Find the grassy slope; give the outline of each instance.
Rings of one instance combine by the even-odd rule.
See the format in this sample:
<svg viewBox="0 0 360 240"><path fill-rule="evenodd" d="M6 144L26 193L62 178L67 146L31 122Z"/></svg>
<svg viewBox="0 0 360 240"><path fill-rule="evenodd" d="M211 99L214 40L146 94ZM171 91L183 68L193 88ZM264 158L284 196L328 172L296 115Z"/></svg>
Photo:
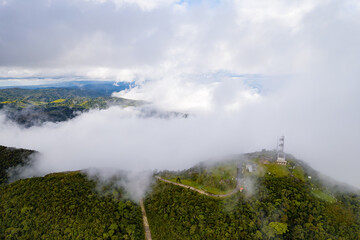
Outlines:
<svg viewBox="0 0 360 240"><path fill-rule="evenodd" d="M209 186L203 185L198 184L196 181L188 180L189 179L184 179L180 181L182 182L181 183L198 189L203 190L209 193L216 194L225 194L230 192L233 190L229 190L223 191L218 188ZM177 178L173 178L171 179L167 179L176 183Z"/></svg>
<svg viewBox="0 0 360 240"><path fill-rule="evenodd" d="M316 190L312 190L312 194L316 197L322 200L326 201L330 203L335 203L336 201L335 197L333 197L333 196L329 194L324 192L323 190L319 189L314 189Z"/></svg>
<svg viewBox="0 0 360 240"><path fill-rule="evenodd" d="M236 185L236 178L238 162L231 161L229 162L220 163L213 166L206 167L198 171L195 169L188 171L167 173L162 176L167 179L175 182L179 176L181 183L215 194L225 194L233 190ZM288 165L284 166L273 163L267 164L263 164L256 159L248 160L248 163L256 164L257 170L251 173L244 169L243 170L243 176L247 177L252 176L257 176L261 177L265 174L269 174L274 177L284 177L291 176L302 181L305 181L305 173L302 167L298 165L293 169L292 166Z"/></svg>
<svg viewBox="0 0 360 240"><path fill-rule="evenodd" d="M280 177L285 177L289 175L290 173L288 166L286 166L278 165L274 163L269 163L271 164L266 164L262 165L265 167L267 173L270 172L273 176Z"/></svg>
<svg viewBox="0 0 360 240"><path fill-rule="evenodd" d="M236 163L232 162L225 162L227 163L218 164L211 166L206 166L195 167L191 169L185 171L171 172L164 172L160 173L161 176L168 180L176 182L177 178L180 178L182 184L188 185L205 191L210 193L217 194L225 194L231 192L235 188L237 184L236 177L237 170L236 169Z"/></svg>

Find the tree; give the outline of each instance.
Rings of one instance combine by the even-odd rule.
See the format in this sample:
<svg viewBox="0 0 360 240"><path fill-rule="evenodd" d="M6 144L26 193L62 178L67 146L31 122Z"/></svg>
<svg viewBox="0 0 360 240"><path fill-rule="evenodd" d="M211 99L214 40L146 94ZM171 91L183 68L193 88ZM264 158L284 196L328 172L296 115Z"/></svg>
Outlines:
<svg viewBox="0 0 360 240"><path fill-rule="evenodd" d="M294 228L293 232L292 230L292 235L293 239L305 239L304 234L304 230L302 226L300 225L296 225Z"/></svg>
<svg viewBox="0 0 360 240"><path fill-rule="evenodd" d="M263 228L264 233L268 236L268 240L276 235L281 235L288 231L286 223L274 222L270 222L269 225Z"/></svg>

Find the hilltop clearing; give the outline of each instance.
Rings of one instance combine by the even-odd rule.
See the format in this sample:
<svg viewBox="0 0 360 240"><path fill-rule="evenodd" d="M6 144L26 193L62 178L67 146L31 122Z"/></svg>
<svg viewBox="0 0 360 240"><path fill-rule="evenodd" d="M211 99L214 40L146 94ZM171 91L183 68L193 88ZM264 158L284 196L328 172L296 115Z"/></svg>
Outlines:
<svg viewBox="0 0 360 240"><path fill-rule="evenodd" d="M360 231L360 199L358 194L342 191L343 184L333 185L324 184L318 173L304 163L290 156L286 166L275 164L275 152L259 152L243 155L227 161L210 164L203 163L189 169L181 171L165 171L157 173L175 184L170 184L160 180L154 185L153 190L147 197L145 202L148 209L148 215L153 237L159 239L216 239L223 235L228 239L358 239ZM212 194L226 193L236 185L236 180L243 190L226 198L211 197L207 194L202 194L182 186L176 186L175 183L182 183ZM169 224L161 224L165 221Z"/></svg>

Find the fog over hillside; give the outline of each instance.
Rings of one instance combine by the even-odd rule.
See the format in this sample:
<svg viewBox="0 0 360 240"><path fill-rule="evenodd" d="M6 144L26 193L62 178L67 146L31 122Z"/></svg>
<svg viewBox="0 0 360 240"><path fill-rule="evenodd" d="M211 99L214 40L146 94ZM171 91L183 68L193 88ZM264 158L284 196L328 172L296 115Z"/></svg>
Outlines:
<svg viewBox="0 0 360 240"><path fill-rule="evenodd" d="M6 121L4 114L0 114L0 144L10 146L34 149L42 153L37 167L40 172L74 170L92 167L116 168L130 170L167 169L187 168L200 161L245 152L275 148L278 135L285 135L285 150L306 161L316 169L341 181L360 187L358 146L360 142L360 61L360 4L352 0L302 1L179 1L164 0L154 1L120 0L37 1L1 0L0 5L0 79L10 84L41 80L50 81L61 75L64 80L73 80L75 75L92 80L135 81L135 87L112 94L120 97L150 101L146 109L112 107L105 110L93 110L67 122L46 124L25 129ZM161 118L155 116L145 117L141 112L150 109L188 113L188 118L177 117Z"/></svg>

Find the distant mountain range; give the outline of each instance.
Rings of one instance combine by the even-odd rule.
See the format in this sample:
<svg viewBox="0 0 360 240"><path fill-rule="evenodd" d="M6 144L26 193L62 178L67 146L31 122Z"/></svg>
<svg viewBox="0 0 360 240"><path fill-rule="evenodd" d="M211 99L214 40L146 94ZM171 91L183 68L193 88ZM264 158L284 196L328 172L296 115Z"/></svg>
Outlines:
<svg viewBox="0 0 360 240"><path fill-rule="evenodd" d="M85 91L90 90L94 90L92 91L96 92L102 96L110 96L112 92L117 92L128 88L135 83L124 82L102 81L63 81L65 82L60 82L49 84L35 85L13 86L0 86L0 89L9 89L13 88L30 89L43 89L60 88L64 88L79 89Z"/></svg>
<svg viewBox="0 0 360 240"><path fill-rule="evenodd" d="M0 89L0 107L5 113L8 119L26 127L30 127L34 125L39 125L47 121L56 122L65 121L75 117L81 113L95 108L100 109L105 109L114 105L118 105L123 107L140 105L142 101L137 101L120 98L110 97L113 92L122 90L129 87L129 83L121 83L116 86L112 83L96 82L66 82L66 83L50 85L53 87L42 86L23 88L12 88Z"/></svg>
<svg viewBox="0 0 360 240"><path fill-rule="evenodd" d="M25 127L30 127L36 125L40 125L46 122L57 122L66 121L75 117L84 112L94 109L104 109L116 105L121 107L136 106L143 106L139 109L138 117L145 118L171 118L175 117L188 118L190 114L172 111L163 111L150 106L145 106L145 101L125 99L111 96L113 92L120 91L130 87L131 83L119 83L117 86L109 82L77 81L75 82L67 82L59 84L52 84L50 88L48 85L34 86L30 86L26 88L21 88L15 87L0 89L0 108L8 120L13 121Z"/></svg>

